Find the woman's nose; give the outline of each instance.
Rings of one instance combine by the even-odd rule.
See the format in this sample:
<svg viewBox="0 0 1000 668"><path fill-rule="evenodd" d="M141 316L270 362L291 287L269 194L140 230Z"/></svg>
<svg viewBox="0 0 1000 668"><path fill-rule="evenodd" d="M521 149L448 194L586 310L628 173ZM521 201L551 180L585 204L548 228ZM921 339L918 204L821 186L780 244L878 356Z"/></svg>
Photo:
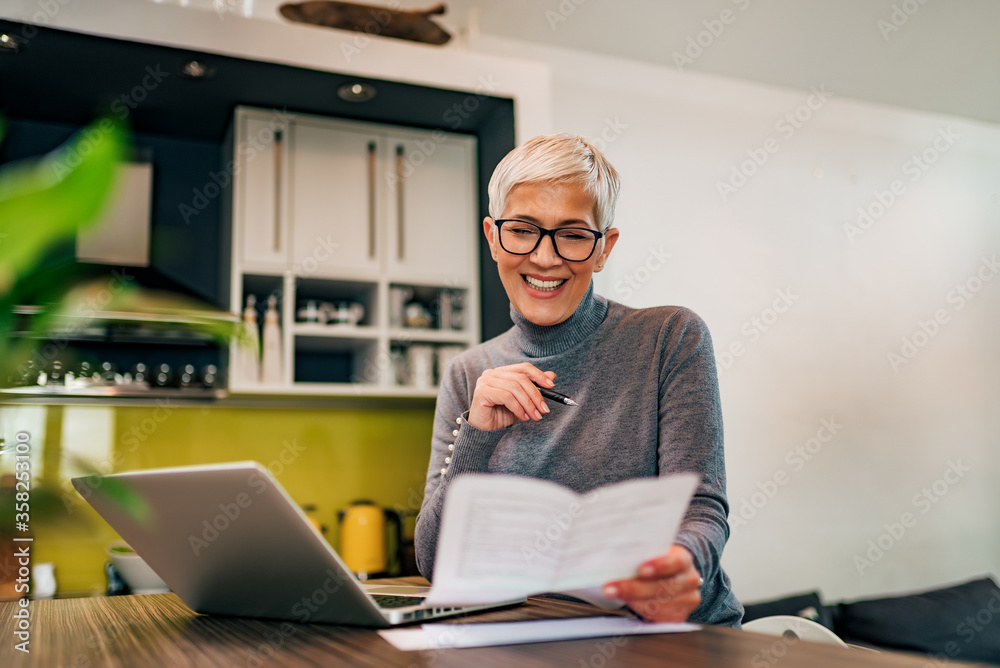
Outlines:
<svg viewBox="0 0 1000 668"><path fill-rule="evenodd" d="M539 265L546 266L550 266L558 264L562 262L562 258L555 252L554 240L551 235L546 235L532 253L531 256L532 261Z"/></svg>

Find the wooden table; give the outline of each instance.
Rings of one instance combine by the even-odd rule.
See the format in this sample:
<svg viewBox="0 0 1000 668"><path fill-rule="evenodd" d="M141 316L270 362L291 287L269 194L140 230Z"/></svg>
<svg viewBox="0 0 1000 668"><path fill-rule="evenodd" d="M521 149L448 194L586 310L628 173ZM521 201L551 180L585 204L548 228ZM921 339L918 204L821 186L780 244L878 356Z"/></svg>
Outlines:
<svg viewBox="0 0 1000 668"><path fill-rule="evenodd" d="M923 668L937 665L928 657L886 652L878 654L715 627L682 634L602 638L486 648L400 652L370 629L197 615L172 594L31 601L29 605L30 654L15 650L18 602L0 602L0 667L86 668L111 666L127 668L205 666L238 668L321 666L422 667L528 668L546 666L566 666L572 668L600 668L617 666L779 668L848 666L854 668ZM453 619L452 624L590 616L600 613L590 606L566 601L539 598L517 607ZM948 666L972 665L950 661Z"/></svg>

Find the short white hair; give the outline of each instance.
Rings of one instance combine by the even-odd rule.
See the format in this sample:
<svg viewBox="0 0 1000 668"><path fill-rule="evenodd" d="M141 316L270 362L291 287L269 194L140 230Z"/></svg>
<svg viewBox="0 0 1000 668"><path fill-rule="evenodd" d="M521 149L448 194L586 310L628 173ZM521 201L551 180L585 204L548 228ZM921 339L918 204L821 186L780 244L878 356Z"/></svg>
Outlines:
<svg viewBox="0 0 1000 668"><path fill-rule="evenodd" d="M595 204L595 220L600 231L605 232L612 226L620 187L619 174L601 152L583 137L562 133L533 138L508 153L495 169L488 185L489 207L490 216L497 220L503 216L509 194L518 185L532 183L573 183L582 185L585 191L593 197Z"/></svg>

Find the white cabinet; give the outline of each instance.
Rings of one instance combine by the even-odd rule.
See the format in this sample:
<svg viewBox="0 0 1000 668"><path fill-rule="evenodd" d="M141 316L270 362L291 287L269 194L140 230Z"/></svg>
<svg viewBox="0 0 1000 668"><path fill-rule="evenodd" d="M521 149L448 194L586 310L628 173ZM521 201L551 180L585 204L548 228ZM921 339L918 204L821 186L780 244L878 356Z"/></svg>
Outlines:
<svg viewBox="0 0 1000 668"><path fill-rule="evenodd" d="M233 205L234 258L243 269L257 271L283 271L289 262L289 240L286 209L287 162L286 158L288 129L286 121L264 111L237 114L234 153L223 164L232 160L236 194Z"/></svg>
<svg viewBox="0 0 1000 668"><path fill-rule="evenodd" d="M482 225L476 220L475 159L472 141L436 131L422 135L388 135L385 148L389 154L382 181L387 184L388 214L386 257L387 271L398 277L411 277L415 281L431 279L445 285L462 285L468 283L478 266L474 251Z"/></svg>
<svg viewBox="0 0 1000 668"><path fill-rule="evenodd" d="M437 366L428 374L428 348L442 360L479 341L478 231L475 139L469 136L283 113L280 120L264 109L238 108L234 124L234 160L232 310L241 310L252 293L260 306L274 293L280 304L285 372L282 382L265 387L258 383L230 382L232 392L434 396Z"/></svg>
<svg viewBox="0 0 1000 668"><path fill-rule="evenodd" d="M292 121L290 153L288 157L290 178L288 207L292 233L292 267L296 275L378 277L381 270L380 251L381 244L379 223L381 186L378 176L378 136L372 133L339 129L321 121L304 119Z"/></svg>
<svg viewBox="0 0 1000 668"><path fill-rule="evenodd" d="M469 252L480 228L476 220L475 147L473 138L436 131L421 132L363 126L355 127L327 119L307 117L290 121L288 216L292 240L292 263L296 274L322 277L373 278L386 274L403 281L464 285L471 281L478 264Z"/></svg>

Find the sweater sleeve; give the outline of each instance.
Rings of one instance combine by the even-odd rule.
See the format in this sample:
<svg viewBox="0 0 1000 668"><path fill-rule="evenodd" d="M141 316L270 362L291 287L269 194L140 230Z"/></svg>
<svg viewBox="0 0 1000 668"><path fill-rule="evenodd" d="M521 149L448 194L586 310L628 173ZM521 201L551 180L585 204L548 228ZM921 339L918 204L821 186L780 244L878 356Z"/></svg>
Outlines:
<svg viewBox="0 0 1000 668"><path fill-rule="evenodd" d="M450 481L462 473L487 471L490 458L506 430L482 431L468 424L463 416L467 416L472 394L468 378L462 365L456 360L446 378L442 380L435 411L432 445L423 501L417 520L414 537L417 568L426 579L432 579L440 523L446 490Z"/></svg>
<svg viewBox="0 0 1000 668"><path fill-rule="evenodd" d="M679 529L676 542L689 550L704 581L701 604L692 615L693 620L711 623L739 624L743 609L732 594L729 579L720 566L721 556L729 535L722 415L713 345L707 326L701 318L689 310L681 309L668 320L663 331L658 424L659 433L658 464L660 476L691 470L702 478Z"/></svg>

